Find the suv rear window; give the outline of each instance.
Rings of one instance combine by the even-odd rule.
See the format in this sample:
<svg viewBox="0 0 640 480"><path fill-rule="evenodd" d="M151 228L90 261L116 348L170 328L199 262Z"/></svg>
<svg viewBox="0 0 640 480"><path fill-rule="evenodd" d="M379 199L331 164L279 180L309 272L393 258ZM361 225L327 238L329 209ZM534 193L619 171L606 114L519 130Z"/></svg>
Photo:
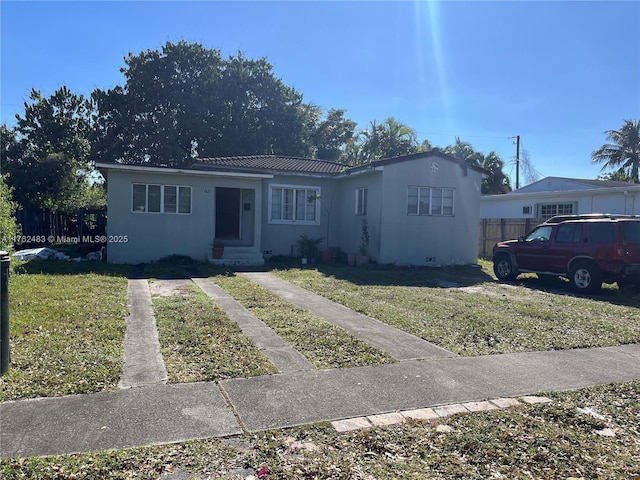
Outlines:
<svg viewBox="0 0 640 480"><path fill-rule="evenodd" d="M615 237L614 224L612 223L589 223L590 235L590 239L592 243L601 244L613 243L615 241Z"/></svg>
<svg viewBox="0 0 640 480"><path fill-rule="evenodd" d="M640 222L622 222L623 237L625 241L630 242L636 243L640 243Z"/></svg>
<svg viewBox="0 0 640 480"><path fill-rule="evenodd" d="M556 235L556 243L576 243L581 241L582 237L582 224L567 224L559 226Z"/></svg>

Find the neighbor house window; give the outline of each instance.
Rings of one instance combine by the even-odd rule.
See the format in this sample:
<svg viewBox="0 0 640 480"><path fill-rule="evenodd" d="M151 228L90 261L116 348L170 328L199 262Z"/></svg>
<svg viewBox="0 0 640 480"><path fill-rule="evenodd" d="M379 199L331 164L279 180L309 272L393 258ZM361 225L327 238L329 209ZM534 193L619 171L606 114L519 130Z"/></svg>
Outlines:
<svg viewBox="0 0 640 480"><path fill-rule="evenodd" d="M133 184L132 195L132 210L135 212L160 213L166 213L191 214L191 186L143 184Z"/></svg>
<svg viewBox="0 0 640 480"><path fill-rule="evenodd" d="M407 215L414 215L449 216L454 216L454 189L450 188L420 187L414 186L409 186L407 192Z"/></svg>
<svg viewBox="0 0 640 480"><path fill-rule="evenodd" d="M273 185L270 186L269 207L270 216L268 220L272 223L289 223L312 224L319 224L320 187L308 187L302 186L298 187Z"/></svg>
<svg viewBox="0 0 640 480"><path fill-rule="evenodd" d="M367 188L357 188L356 192L355 215L367 215Z"/></svg>
<svg viewBox="0 0 640 480"><path fill-rule="evenodd" d="M574 203L567 203L565 204L542 204L538 205L539 218L546 219L550 218L557 215L570 215L574 214Z"/></svg>

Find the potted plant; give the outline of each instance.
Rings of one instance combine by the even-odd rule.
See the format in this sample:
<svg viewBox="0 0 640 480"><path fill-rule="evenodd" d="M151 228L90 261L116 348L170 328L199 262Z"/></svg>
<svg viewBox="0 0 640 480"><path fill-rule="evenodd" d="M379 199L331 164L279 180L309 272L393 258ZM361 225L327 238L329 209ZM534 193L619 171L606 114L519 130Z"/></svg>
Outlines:
<svg viewBox="0 0 640 480"><path fill-rule="evenodd" d="M213 243L212 244L212 257L215 259L221 259L223 255L224 251L224 242L220 239L214 239Z"/></svg>
<svg viewBox="0 0 640 480"><path fill-rule="evenodd" d="M368 222L366 218L362 219L361 234L361 244L358 253L355 257L355 261L356 265L361 265L368 264L370 260L368 253L369 245L369 240L370 240L368 228Z"/></svg>
<svg viewBox="0 0 640 480"><path fill-rule="evenodd" d="M316 238L310 237L309 238L306 234L302 234L297 241L298 246L298 250L302 258L302 263L305 264L309 261L313 263L317 257L318 253L318 245L322 242L323 238L321 237Z"/></svg>

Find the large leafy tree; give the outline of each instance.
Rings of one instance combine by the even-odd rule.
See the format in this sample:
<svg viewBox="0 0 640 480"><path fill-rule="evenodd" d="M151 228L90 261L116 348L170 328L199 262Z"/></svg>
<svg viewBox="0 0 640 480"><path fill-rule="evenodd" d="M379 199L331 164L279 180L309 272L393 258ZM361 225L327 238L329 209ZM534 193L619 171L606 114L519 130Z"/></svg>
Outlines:
<svg viewBox="0 0 640 480"><path fill-rule="evenodd" d="M131 54L125 59L126 67L121 70L125 76L126 84L107 91L97 90L92 94L98 108L93 156L96 160L186 166L196 157L265 154L281 154L311 156L313 148L311 134L318 117L318 109L304 103L301 94L274 76L272 65L265 59L249 60L241 54L223 59L219 51L207 49L200 44L181 41L176 44L168 42L159 50L148 50L137 55Z"/></svg>
<svg viewBox="0 0 640 480"><path fill-rule="evenodd" d="M199 45L182 42L177 44L167 43L161 51L148 50L136 55L130 53L125 60L127 67L121 69L126 81L124 87L118 86L107 91L96 89L92 96L97 106L92 157L96 160L109 162L120 161L131 163L155 163L180 164L192 156L197 147L206 150L209 143L215 141L217 135L208 136L211 124L218 125L222 110L213 100L222 72L223 61L218 51L208 50Z"/></svg>
<svg viewBox="0 0 640 480"><path fill-rule="evenodd" d="M240 55L227 59L219 91L219 100L223 108L220 127L221 133L208 150L200 153L207 156L224 155L282 154L289 155L311 156L313 147L310 133L317 119L318 108L303 103L302 95L274 76L271 65L266 59L250 60Z"/></svg>
<svg viewBox="0 0 640 480"><path fill-rule="evenodd" d="M12 247L15 242L15 239L19 230L14 215L17 207L16 203L12 201L11 190L5 182L3 178L0 175L0 250L6 250Z"/></svg>
<svg viewBox="0 0 640 480"><path fill-rule="evenodd" d="M313 141L316 151L316 156L318 159L335 161L343 161L347 159L349 146L355 142L354 135L356 127L356 123L349 119L345 118L345 110L341 109L330 109L327 113L326 117L318 122L313 134Z"/></svg>
<svg viewBox="0 0 640 480"><path fill-rule="evenodd" d="M83 205L83 198L87 190L91 188L88 178L92 171L92 166L89 160L92 104L81 95L74 94L66 87L62 87L49 97L44 97L38 90L32 90L29 99L25 104L24 116L16 115L17 125L13 130L3 125L2 130L3 143L2 154L2 163L7 174L7 183L13 188L13 196L21 205L25 206L67 211L72 211Z"/></svg>
<svg viewBox="0 0 640 480"><path fill-rule="evenodd" d="M636 120L625 120L622 126L619 130L609 130L605 132L608 142L603 145L592 153L592 159L593 163L603 163L602 169L609 168L617 169L620 172L627 173L634 183L640 183L639 173L640 167L640 119Z"/></svg>

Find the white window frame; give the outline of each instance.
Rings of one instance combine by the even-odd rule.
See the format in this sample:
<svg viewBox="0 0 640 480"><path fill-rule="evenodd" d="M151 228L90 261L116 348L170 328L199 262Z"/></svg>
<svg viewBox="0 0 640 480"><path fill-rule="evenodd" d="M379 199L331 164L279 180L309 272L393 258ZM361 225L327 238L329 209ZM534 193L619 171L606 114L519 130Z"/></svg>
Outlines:
<svg viewBox="0 0 640 480"><path fill-rule="evenodd" d="M321 191L320 186L279 184L269 184L268 209L268 224L287 224L310 225L320 225L320 213ZM274 218L274 205L273 203L274 189L280 189L284 198L284 191L290 191L291 195L291 219ZM304 219L298 219L299 210L298 212L299 203L298 197L300 194L300 190L304 190L303 196L305 205L310 198L314 198L315 205L314 212L314 219L308 221L305 209ZM280 206L284 205L284 201L281 198ZM282 210L280 216L282 218Z"/></svg>
<svg viewBox="0 0 640 480"><path fill-rule="evenodd" d="M546 219L559 215L572 215L577 213L577 202L559 202L555 203L536 204L537 218ZM545 210L545 213L542 212Z"/></svg>
<svg viewBox="0 0 640 480"><path fill-rule="evenodd" d="M436 187L409 185L407 188L407 195L406 214L409 216L426 216L449 217L455 216L455 188L447 187ZM415 206L416 212L410 211L410 194L412 190L417 190L417 202ZM439 202L438 211L434 208ZM445 195L445 192L450 193L450 197Z"/></svg>
<svg viewBox="0 0 640 480"><path fill-rule="evenodd" d="M188 185L174 185L176 184L166 185L161 184L136 182L132 183L131 192L131 207L133 213L171 214L176 215L189 215L192 213L193 191L192 187ZM160 207L159 211L149 211L149 187L151 186L160 188ZM137 186L145 186L145 202L143 210L135 209L134 206L134 191ZM175 211L165 211L165 188L175 188L176 200ZM187 212L180 212L181 208L180 197L180 191L187 188L189 192L189 203Z"/></svg>
<svg viewBox="0 0 640 480"><path fill-rule="evenodd" d="M363 216L367 215L368 205L368 187L362 187L355 190L355 215Z"/></svg>

